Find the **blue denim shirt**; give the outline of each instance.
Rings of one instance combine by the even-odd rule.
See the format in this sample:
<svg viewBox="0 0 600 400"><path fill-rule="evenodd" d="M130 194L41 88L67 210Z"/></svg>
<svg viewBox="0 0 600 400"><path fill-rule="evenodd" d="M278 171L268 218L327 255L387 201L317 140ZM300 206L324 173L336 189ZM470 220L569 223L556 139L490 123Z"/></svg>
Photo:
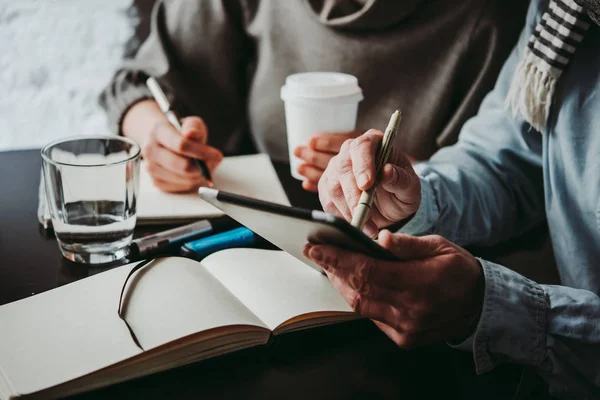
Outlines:
<svg viewBox="0 0 600 400"><path fill-rule="evenodd" d="M552 394L567 398L600 398L600 92L600 27L593 25L578 48L567 69L559 79L546 128L542 133L504 109L504 103L515 68L535 27L548 6L548 0L532 0L526 25L518 44L505 64L494 89L485 99L478 114L464 126L458 143L435 154L430 161L414 166L422 182L422 202L416 215L401 231L412 234L439 234L459 244L491 245L526 231L547 218L562 286L538 284L502 266L481 259L486 285L482 314L472 341L474 359L478 373L489 371L500 362L511 362L535 366L539 374L549 383Z"/></svg>

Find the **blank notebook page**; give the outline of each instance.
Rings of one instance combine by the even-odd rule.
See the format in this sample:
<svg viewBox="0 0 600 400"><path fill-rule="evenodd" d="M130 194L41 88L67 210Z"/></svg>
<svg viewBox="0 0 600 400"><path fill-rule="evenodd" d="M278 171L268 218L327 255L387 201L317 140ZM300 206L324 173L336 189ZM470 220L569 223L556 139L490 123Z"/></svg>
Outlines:
<svg viewBox="0 0 600 400"><path fill-rule="evenodd" d="M83 375L136 355L141 352L134 343L124 323L118 318L117 309L120 291L129 268L122 267L38 295L5 305L0 308L0 364L14 391L18 393L30 393Z"/></svg>
<svg viewBox="0 0 600 400"><path fill-rule="evenodd" d="M272 330L287 320L304 314L327 311L345 313L352 313L353 311L325 276L287 253L280 251L253 249L231 249L218 252L202 260L202 265Z"/></svg>
<svg viewBox="0 0 600 400"><path fill-rule="evenodd" d="M122 285L134 264L130 264L0 307L0 372L7 377L14 392L21 394L35 392L98 370L141 353L117 312ZM251 325L266 328L264 324L196 261L174 257L154 261L134 275L127 287L125 315L141 344L147 350L193 333L213 328L234 325Z"/></svg>

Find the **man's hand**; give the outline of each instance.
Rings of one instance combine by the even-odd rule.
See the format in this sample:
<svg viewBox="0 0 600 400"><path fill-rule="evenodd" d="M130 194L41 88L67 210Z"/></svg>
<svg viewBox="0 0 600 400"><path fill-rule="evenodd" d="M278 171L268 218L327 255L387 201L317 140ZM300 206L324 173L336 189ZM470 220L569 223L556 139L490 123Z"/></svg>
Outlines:
<svg viewBox="0 0 600 400"><path fill-rule="evenodd" d="M223 157L222 153L217 149L207 145L208 131L202 119L198 117L187 117L182 120L182 132L178 131L166 118L154 101L143 101L132 107L124 118L123 125L123 132L128 136L132 137L141 145L142 155L146 162L147 169L157 187L165 192L185 192L195 190L206 182L205 178L192 159L204 160L209 170L213 171L221 161Z"/></svg>
<svg viewBox="0 0 600 400"><path fill-rule="evenodd" d="M470 253L439 236L414 237L401 234L393 234L386 230L380 233L380 244L404 261L389 262L373 259L361 254L330 246L307 244L303 254L322 267L334 286L357 313L370 319L399 346L407 348L435 342L463 341L472 333L472 323L479 315L483 301L484 285L483 271L479 263Z"/></svg>
<svg viewBox="0 0 600 400"><path fill-rule="evenodd" d="M375 130L370 130L364 134L354 139L344 142L339 153L331 160L318 184L320 202L326 212L351 220L355 208L363 191L371 187L375 182L376 174L375 167L376 152L383 136L382 132ZM393 149L389 162L383 169L381 179L376 192L375 200L365 227L365 232L371 236L375 236L380 229L410 216L418 210L421 196L420 181L412 167L409 157Z"/></svg>
<svg viewBox="0 0 600 400"><path fill-rule="evenodd" d="M299 146L294 149L294 155L304 161L298 168L297 172L306 178L302 184L303 188L308 191L317 192L318 184L320 178L331 159L338 154L342 145L346 140L355 138L361 134L357 130L350 132L337 134L325 133L318 134L311 137L307 146Z"/></svg>

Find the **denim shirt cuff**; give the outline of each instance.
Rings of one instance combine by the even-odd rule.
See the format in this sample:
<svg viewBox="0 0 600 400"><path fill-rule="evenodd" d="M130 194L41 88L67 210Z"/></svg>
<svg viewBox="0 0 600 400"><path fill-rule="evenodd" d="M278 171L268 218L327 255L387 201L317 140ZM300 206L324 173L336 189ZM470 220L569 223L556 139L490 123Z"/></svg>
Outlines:
<svg viewBox="0 0 600 400"><path fill-rule="evenodd" d="M544 359L546 346L546 322L548 317L549 305L545 292L542 286L509 269L491 262L479 259L482 266L485 278L485 291L482 312L474 337L473 350L477 374L488 372L501 362L509 362L539 366Z"/></svg>
<svg viewBox="0 0 600 400"><path fill-rule="evenodd" d="M466 352L472 352L475 350L473 349L474 343L475 333L473 333L466 339L462 342L457 344L449 343L447 343L449 347Z"/></svg>
<svg viewBox="0 0 600 400"><path fill-rule="evenodd" d="M430 233L430 231L439 217L439 212L434 191L428 180L424 178L420 178L421 188L421 199L419 208L413 218L400 229L399 232L410 235L422 235Z"/></svg>

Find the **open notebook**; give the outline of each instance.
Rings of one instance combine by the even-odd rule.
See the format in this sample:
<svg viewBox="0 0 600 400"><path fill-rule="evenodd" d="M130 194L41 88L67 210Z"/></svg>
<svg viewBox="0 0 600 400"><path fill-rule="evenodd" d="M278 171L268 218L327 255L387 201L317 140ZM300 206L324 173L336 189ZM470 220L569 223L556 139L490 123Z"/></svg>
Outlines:
<svg viewBox="0 0 600 400"><path fill-rule="evenodd" d="M35 296L0 307L0 400L21 397L60 397L100 387L241 349L267 343L271 335L353 319L355 315L326 277L284 252L253 249L229 249L214 254L199 262L177 257L158 259L136 272L128 284L125 317L145 351L138 348L117 312L121 287L133 263Z"/></svg>
<svg viewBox="0 0 600 400"><path fill-rule="evenodd" d="M267 154L243 156L226 157L214 172L213 178L216 188L237 193L251 197L287 205L289 201ZM214 217L224 215L221 211L199 198L196 192L185 194L172 194L161 192L153 183L143 163L140 168L140 190L138 199L137 224L157 224L187 221L207 217ZM44 189L41 181L40 188L40 203L38 216L43 226L50 225L50 215L46 205Z"/></svg>

